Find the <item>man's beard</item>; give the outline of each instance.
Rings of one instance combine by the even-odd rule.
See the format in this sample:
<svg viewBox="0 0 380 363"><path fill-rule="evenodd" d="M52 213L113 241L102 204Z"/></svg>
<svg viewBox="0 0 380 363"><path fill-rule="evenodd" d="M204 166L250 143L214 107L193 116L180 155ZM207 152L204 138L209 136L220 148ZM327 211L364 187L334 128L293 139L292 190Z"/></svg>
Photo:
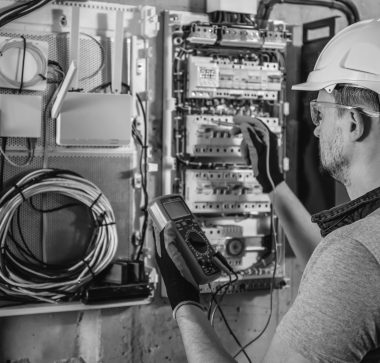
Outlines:
<svg viewBox="0 0 380 363"><path fill-rule="evenodd" d="M335 129L335 133L332 140L327 142L324 138L320 138L319 146L320 156L322 166L332 177L346 186L349 185L348 170L349 162L347 158L343 155L343 140L342 129L338 127Z"/></svg>

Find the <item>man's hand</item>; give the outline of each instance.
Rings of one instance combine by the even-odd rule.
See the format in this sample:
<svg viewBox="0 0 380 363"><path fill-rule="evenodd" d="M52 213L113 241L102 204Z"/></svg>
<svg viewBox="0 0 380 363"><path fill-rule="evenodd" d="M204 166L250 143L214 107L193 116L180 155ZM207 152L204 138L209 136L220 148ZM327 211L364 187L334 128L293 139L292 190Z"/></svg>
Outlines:
<svg viewBox="0 0 380 363"><path fill-rule="evenodd" d="M186 263L176 246L176 234L170 222L165 228L163 233L159 234L155 229L154 231L156 254L156 260L166 287L168 298L173 310L180 302L188 301L192 301L196 303L200 302L199 288L186 264Z"/></svg>
<svg viewBox="0 0 380 363"><path fill-rule="evenodd" d="M241 146L241 153L247 163L252 165L254 175L263 188L263 193L269 193L279 184L284 180L284 178L280 170L278 157L277 142L277 136L269 130L269 129L263 122L258 119L247 116L235 116L234 121L235 125L232 131L233 134L237 134L241 132L243 136L243 140Z"/></svg>

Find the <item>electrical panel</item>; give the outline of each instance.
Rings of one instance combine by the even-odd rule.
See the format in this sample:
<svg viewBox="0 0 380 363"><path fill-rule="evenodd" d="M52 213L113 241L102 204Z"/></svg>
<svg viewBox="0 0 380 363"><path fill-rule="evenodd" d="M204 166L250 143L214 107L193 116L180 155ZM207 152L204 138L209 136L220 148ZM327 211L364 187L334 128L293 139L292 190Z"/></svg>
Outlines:
<svg viewBox="0 0 380 363"><path fill-rule="evenodd" d="M0 2L0 184L4 193L0 205L0 212L11 219L3 225L0 273L0 316L79 310L151 303L157 279L155 269L143 245L147 229L148 216L145 212L149 196L147 192L150 102L151 87L148 81L153 41L160 27L155 7L126 5L100 1L30 1L4 0ZM17 208L14 219L10 207ZM69 187L80 181L79 186Z"/></svg>
<svg viewBox="0 0 380 363"><path fill-rule="evenodd" d="M214 13L207 15L170 11L165 13L165 29L164 116L163 194L176 193L183 195L192 212L196 215L205 233L216 250L221 252L237 273L239 280L229 287L228 292L232 293L285 286L284 236L277 222L270 199L254 176L251 166L246 164L241 151L242 135L234 131L234 117L239 115L256 117L263 121L277 137L280 168L285 173L282 161L287 159L284 151L286 108L284 85L286 67L284 57L290 36L284 23L280 21L270 21L265 29L258 28L251 16L244 16L244 21L234 22L221 19ZM212 292L229 279L226 275L211 283L200 287L202 292Z"/></svg>

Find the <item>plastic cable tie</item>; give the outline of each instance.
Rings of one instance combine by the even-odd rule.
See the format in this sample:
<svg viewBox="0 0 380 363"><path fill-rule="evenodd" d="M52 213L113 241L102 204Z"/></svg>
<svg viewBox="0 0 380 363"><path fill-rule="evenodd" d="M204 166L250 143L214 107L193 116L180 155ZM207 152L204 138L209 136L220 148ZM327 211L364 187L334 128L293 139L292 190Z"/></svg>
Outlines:
<svg viewBox="0 0 380 363"><path fill-rule="evenodd" d="M84 259L82 259L82 262L84 262L88 268L91 274L93 279L95 279L96 276L88 262L89 261L87 261ZM77 283L80 283L80 279L79 282Z"/></svg>
<svg viewBox="0 0 380 363"><path fill-rule="evenodd" d="M90 209L93 209L94 205L98 202L100 198L100 197L104 194L100 193L93 202L90 206Z"/></svg>
<svg viewBox="0 0 380 363"><path fill-rule="evenodd" d="M27 200L24 195L21 188L16 184L14 187L14 188L22 197L24 202L27 201Z"/></svg>

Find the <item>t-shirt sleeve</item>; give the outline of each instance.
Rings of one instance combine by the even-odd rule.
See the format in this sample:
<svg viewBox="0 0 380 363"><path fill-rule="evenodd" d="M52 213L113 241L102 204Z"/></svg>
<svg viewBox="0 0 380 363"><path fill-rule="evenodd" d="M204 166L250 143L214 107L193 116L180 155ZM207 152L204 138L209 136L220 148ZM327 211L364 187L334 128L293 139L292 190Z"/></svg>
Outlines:
<svg viewBox="0 0 380 363"><path fill-rule="evenodd" d="M328 362L335 363L360 362L367 352L373 350L378 346L377 337L380 330L380 267L373 255L360 242L350 239L336 238L322 248L322 252L315 251L317 256L311 260L304 277L297 297L294 303L279 325L276 332L291 348L312 362Z"/></svg>

